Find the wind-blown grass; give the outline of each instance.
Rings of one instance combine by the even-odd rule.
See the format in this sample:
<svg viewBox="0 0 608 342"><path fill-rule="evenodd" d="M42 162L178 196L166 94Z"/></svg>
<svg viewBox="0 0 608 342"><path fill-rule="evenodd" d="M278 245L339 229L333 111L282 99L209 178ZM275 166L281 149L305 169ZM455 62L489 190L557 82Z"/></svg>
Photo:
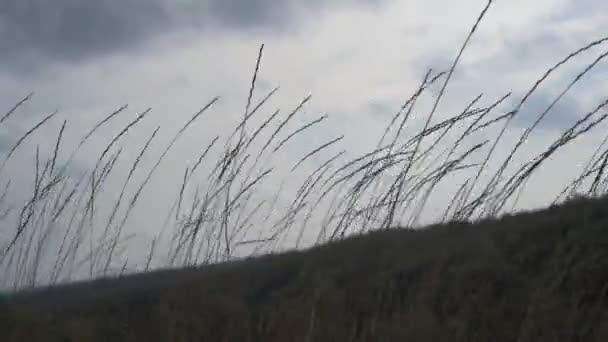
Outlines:
<svg viewBox="0 0 608 342"><path fill-rule="evenodd" d="M135 340L158 341L483 341L605 341L608 337L608 259L606 222L608 197L593 200L581 198L549 208L474 223L454 222L434 225L418 230L400 228L377 231L302 250L211 265L141 273L117 279L105 279L21 292L6 299L5 307L0 301L0 337L10 341L128 341Z"/></svg>
<svg viewBox="0 0 608 342"><path fill-rule="evenodd" d="M338 148L344 135L338 134L316 143L292 165L273 165L272 159L298 136L309 134L329 116L324 114L295 128L289 126L312 99L311 94L305 97L283 116L281 110L270 111L257 127L250 126L252 118L263 115L269 100L280 90L277 86L258 101L254 101L264 48L259 49L242 119L226 137L219 135L210 137L193 165L186 167L161 229L143 254L144 263L136 263L120 256L135 236L128 233L128 223L159 167L181 138L222 99L214 96L176 132L149 169L143 171L141 160L156 152L150 147L161 127L145 134L148 138L130 166L107 217L100 217L99 197L116 171L121 155L131 146L121 146L124 137L146 119L151 109L146 109L118 131L104 147L92 168L78 178L68 171L80 151L100 130L128 111L125 104L95 124L68 154L63 151L62 138L70 129L69 120L64 120L53 144L52 157L44 162L36 149L33 190L24 204L12 203L11 181L5 168L15 154L41 127L60 117L58 111L47 114L17 139L0 163L0 214L6 239L0 245L0 287L17 289L70 281L77 272L85 272L87 277L116 276L157 267L177 267L221 262L242 256L237 250L246 246L256 254L301 247L306 237L316 237L312 244L321 244L353 234L396 226L416 226L439 185L456 175L469 174L442 212L441 221L468 221L492 218L506 212L509 205L515 206L527 183L541 166L564 147L600 127L608 115L605 100L582 117L541 153L521 165L514 165L514 157L559 101L608 54L603 52L570 81L533 123L521 135L504 160L494 160L497 149L522 107L549 76L577 56L604 46L608 37L590 42L552 65L509 111L497 111L513 93L508 93L484 107L480 105L482 94L469 101L456 115L436 122L436 114L461 57L493 2L488 0L448 70L437 72L429 69L419 86L392 117L375 146L361 156L344 161L346 149ZM605 175L608 153L604 140L580 175L555 200L560 201L579 193L598 197L606 192L608 179ZM284 184L313 157L322 159L296 188L295 195L284 200L281 186L272 197L260 195L272 184ZM441 86L420 128L413 131L412 115L422 116L417 102L435 85ZM12 106L0 119L0 126L13 118L24 104L34 99L31 93ZM478 138L494 127L500 131L490 140ZM494 173L489 173L489 164L500 165ZM145 173L141 180L134 176L138 170ZM280 198L287 203L284 207L278 205ZM219 156L215 160L209 159L214 152Z"/></svg>

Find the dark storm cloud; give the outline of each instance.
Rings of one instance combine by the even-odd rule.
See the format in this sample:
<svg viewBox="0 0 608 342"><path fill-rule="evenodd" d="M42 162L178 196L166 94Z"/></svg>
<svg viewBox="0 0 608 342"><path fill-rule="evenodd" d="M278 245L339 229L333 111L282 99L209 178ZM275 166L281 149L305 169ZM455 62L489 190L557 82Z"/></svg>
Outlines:
<svg viewBox="0 0 608 342"><path fill-rule="evenodd" d="M375 5L383 0L245 0L35 0L0 0L0 68L15 67L24 67L34 61L46 61L50 59L65 62L76 62L115 51L137 47L165 33L186 27L196 27L202 30L212 27L218 29L248 29L265 28L279 30L287 25L297 24L308 15L338 6Z"/></svg>
<svg viewBox="0 0 608 342"><path fill-rule="evenodd" d="M0 46L3 53L0 60L3 66L15 62L23 62L22 58L29 59L35 56L57 59L76 60L137 44L148 37L158 34L163 27L168 27L171 21L169 13L160 0L123 0L117 1L57 0L53 1L43 0L3 0L0 6Z"/></svg>

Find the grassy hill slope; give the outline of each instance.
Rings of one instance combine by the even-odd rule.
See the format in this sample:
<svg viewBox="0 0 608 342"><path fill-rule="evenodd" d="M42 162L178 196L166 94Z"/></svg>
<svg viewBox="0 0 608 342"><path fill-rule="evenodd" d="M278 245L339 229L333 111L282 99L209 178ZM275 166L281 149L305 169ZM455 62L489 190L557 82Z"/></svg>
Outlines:
<svg viewBox="0 0 608 342"><path fill-rule="evenodd" d="M608 198L594 200L580 199L542 210L473 223L457 223L433 226L419 231L397 229L374 232L306 250L239 261L196 269L168 270L21 293L5 298L0 320L0 341L505 341L608 341Z"/></svg>

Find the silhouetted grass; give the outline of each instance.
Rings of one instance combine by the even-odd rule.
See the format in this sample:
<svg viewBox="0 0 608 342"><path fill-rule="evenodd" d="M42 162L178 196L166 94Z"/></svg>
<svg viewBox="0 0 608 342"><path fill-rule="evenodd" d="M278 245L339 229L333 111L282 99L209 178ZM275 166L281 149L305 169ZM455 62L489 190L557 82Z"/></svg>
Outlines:
<svg viewBox="0 0 608 342"><path fill-rule="evenodd" d="M21 340L72 341L140 340L159 341L336 341L573 341L604 341L608 336L608 199L580 199L546 209L484 220L477 223L453 222L431 226L421 230L393 229L372 232L304 250L263 256L202 267L152 272L25 292L12 297L8 303L12 308L10 327L0 333Z"/></svg>
<svg viewBox="0 0 608 342"><path fill-rule="evenodd" d="M70 153L64 153L64 137L72 128L65 118L52 143L50 157L44 158L36 145L32 189L22 204L12 200L14 182L7 178L6 166L31 137L62 114L55 111L45 115L18 137L0 163L0 220L3 224L0 247L0 287L14 291L67 283L85 274L85 279L108 278L88 285L68 285L70 296L58 295L47 305L71 307L58 315L57 332L84 338L95 329L109 340L102 332L125 328L124 321L109 319L105 309L124 316L131 309L141 317L130 323L134 330L153 325L160 329L153 338L192 339L184 334L201 334L214 341L221 330L225 340L249 337L276 341L291 331L300 331L306 340L366 340L372 338L391 338L484 340L493 325L507 330L504 340L562 339L536 336L532 329L544 329L550 318L532 324L517 317L564 304L559 293L538 290L578 261L569 244L591 243L582 253L601 253L589 240L571 242L571 236L558 236L578 214L573 208L595 212L598 201L587 205L586 199L538 214L497 219L515 206L532 176L565 146L600 127L608 116L607 101L599 102L541 152L520 165L513 165L517 153L559 101L608 55L602 51L571 80L521 135L504 160L497 160L497 148L523 106L549 76L574 58L604 45L608 38L594 40L554 63L510 110L499 110L512 95L511 91L483 106L481 93L443 120L434 120L460 58L493 2L488 0L448 70L436 72L429 68L418 86L390 120L376 144L360 156L346 160L340 134L316 141L290 165L277 165L273 159L298 136L310 134L329 117L326 113L292 128L295 119L313 98L309 94L288 110L265 110L279 89L275 87L256 101L256 87L265 45L260 45L242 118L229 134L206 137L194 164L185 166L163 224L138 263L121 254L130 247L129 221L163 161L176 147L177 142L222 99L213 97L184 123L163 148L150 148L162 126L151 131L125 175L117 175L124 137L150 116L151 107L139 113L105 143L90 170L76 176L68 171L81 151L95 135L129 109L125 104L93 125ZM553 204L578 196L599 197L606 194L608 153L604 138L579 176L566 185ZM458 174L470 175L461 183L445 208L437 209L438 222L462 222L413 232L408 229L417 225L440 185ZM101 216L98 203L110 176L124 179L106 218ZM420 114L419 102L432 86L441 87L419 129L415 127L411 116ZM312 245L316 249L236 262L243 247L251 248L251 256ZM582 232L599 241L603 240L602 222L586 216ZM33 96L29 94L0 117L0 125L13 118ZM27 334L26 324L46 324L38 318L11 314L12 319L24 320L16 326ZM191 277L197 289L189 300L187 291L170 287ZM297 176L314 156L322 160L296 184ZM116 304L91 303L80 306L91 292ZM504 285L512 275L515 289L487 289L485 282ZM183 269L125 277L126 273L178 267ZM411 281L416 284L415 296L399 292ZM556 251L540 238L544 235L563 250ZM401 269L408 280L394 280L395 269ZM193 324L199 315L210 322L206 327ZM152 158L155 162L145 171L141 159ZM258 195L271 187L275 192L270 199ZM209 303L199 308L187 305L203 299ZM456 296L464 296L463 308L456 308ZM223 330L228 321L238 325L233 331ZM70 312L74 310L86 310L81 319ZM379 230L360 239L347 237ZM533 216L544 229L528 224ZM253 116L262 117L256 127L251 124ZM251 267L269 271L258 273L244 269ZM284 193L286 183L294 188L293 193ZM39 296L33 295L39 305L46 306ZM127 310L124 301L136 300ZM496 127L499 134L484 134ZM221 286L234 286L233 290L221 290ZM200 274L199 265L210 265ZM457 321L447 322L453 312ZM490 174L490 165L500 165ZM418 322L396 326L396 322ZM222 293L214 300L210 293Z"/></svg>

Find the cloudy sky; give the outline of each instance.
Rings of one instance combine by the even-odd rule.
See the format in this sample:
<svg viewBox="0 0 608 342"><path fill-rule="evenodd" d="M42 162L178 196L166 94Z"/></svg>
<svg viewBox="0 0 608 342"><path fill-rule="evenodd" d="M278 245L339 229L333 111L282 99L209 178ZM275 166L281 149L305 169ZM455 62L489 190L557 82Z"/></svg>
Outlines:
<svg viewBox="0 0 608 342"><path fill-rule="evenodd" d="M216 134L227 134L242 115L259 45L265 44L255 99L276 86L281 86L265 112L280 108L286 113L311 93L312 101L306 105L300 124L326 113L330 118L309 134L294 141L276 161L292 165L311 148L340 135L346 135L334 152L344 148L351 156L370 151L393 114L418 85L429 66L441 71L449 67L487 0L201 0L54 0L0 0L0 105L7 110L31 91L35 96L0 128L0 149L4 154L26 130L48 113L58 109L59 115L22 148L1 176L18 184L32 183L32 152L39 143L42 153L49 153L63 119L67 119L66 144L77 142L94 123L126 103L128 114L83 150L96 157L119 127L147 108L152 107L151 115L124 139L123 147L136 146L120 158L132 158L156 126L161 125L160 136L166 141L188 118L216 95L221 99L176 147L157 174L133 225L143 232L159 220L151 214L167 205L157 199L166 192L173 196L185 169ZM574 50L608 34L608 23L605 19L608 3L591 0L498 0L493 4L464 54L437 114L437 118L454 116L482 91L486 106L511 90L513 105L549 67ZM608 68L603 61L561 100L528 141L521 156L522 160L543 150L572 123L608 95ZM563 151L560 158L544 167L542 176L530 185L524 204L533 206L543 204L562 189L563 182L571 180L603 137L600 132ZM583 67L607 49L603 44L563 67L543 85L512 124L512 138L528 127ZM82 152L73 166L85 168L96 159ZM157 143L155 152L160 154L162 143ZM498 155L511 147L500 146Z"/></svg>

